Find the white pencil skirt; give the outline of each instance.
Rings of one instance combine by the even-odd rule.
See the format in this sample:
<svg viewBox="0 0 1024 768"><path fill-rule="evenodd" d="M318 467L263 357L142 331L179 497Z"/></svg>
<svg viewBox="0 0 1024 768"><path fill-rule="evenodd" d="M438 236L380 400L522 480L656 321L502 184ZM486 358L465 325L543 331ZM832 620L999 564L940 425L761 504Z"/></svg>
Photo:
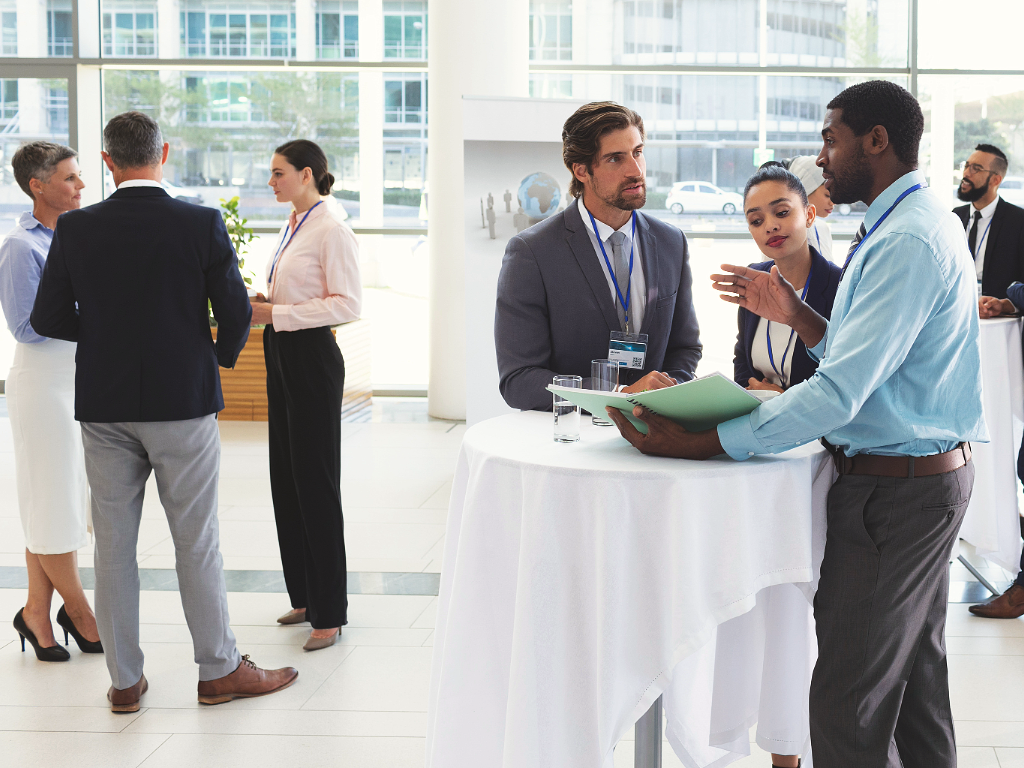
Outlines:
<svg viewBox="0 0 1024 768"><path fill-rule="evenodd" d="M34 344L18 343L5 387L13 437L19 508L27 549L34 554L52 555L75 551L89 544L89 497L80 424L74 419L76 343L52 339Z"/></svg>

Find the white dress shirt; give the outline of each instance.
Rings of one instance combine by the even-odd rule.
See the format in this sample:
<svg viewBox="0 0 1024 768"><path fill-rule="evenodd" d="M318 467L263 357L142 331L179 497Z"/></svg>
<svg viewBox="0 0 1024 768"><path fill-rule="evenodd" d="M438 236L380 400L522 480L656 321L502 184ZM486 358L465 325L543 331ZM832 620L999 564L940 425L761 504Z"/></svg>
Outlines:
<svg viewBox="0 0 1024 768"><path fill-rule="evenodd" d="M131 180L124 181L117 185L117 189L136 187L153 187L162 188L161 183L150 179L133 179Z"/></svg>
<svg viewBox="0 0 1024 768"><path fill-rule="evenodd" d="M978 223L978 229L975 258L976 273L978 282L982 280L985 255L986 254L989 230L992 222L992 218L999 201L998 194L996 199L984 208L980 210L981 218ZM968 210L968 219L965 231L968 235L974 222L974 214L977 209L971 204Z"/></svg>
<svg viewBox="0 0 1024 768"><path fill-rule="evenodd" d="M639 235L633 243L632 229L633 227L632 216L626 224L618 230L625 235L626 239L623 245L624 252L628 253L628 249L632 246L634 250L629 305L630 332L639 334L642 324L646 302L646 284L641 257ZM590 213L584 205L582 195L579 199L579 210L603 273L606 279L613 303L617 311L619 303L612 275L609 271L593 228ZM597 229L611 263L612 249L609 240L615 229L595 218ZM619 286L625 296L626 286Z"/></svg>
<svg viewBox="0 0 1024 768"><path fill-rule="evenodd" d="M790 383L792 375L792 361L796 339L796 335L789 326L779 323L771 323L771 341L775 367L772 367L772 360L768 353L768 320L760 318L751 347L751 359L753 366L771 383L784 388ZM783 376L779 376L775 369L782 372Z"/></svg>

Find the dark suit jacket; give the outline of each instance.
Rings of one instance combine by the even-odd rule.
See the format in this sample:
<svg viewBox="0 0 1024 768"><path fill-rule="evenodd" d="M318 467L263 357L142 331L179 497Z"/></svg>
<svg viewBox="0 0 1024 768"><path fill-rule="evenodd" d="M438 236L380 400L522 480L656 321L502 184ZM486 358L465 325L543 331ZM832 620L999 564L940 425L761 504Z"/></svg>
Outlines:
<svg viewBox="0 0 1024 768"><path fill-rule="evenodd" d="M1007 298L1006 289L1013 281L1024 281L1024 210L1000 198L995 209L987 237L982 278L982 295L991 296L1002 299ZM953 209L967 228L973 215L972 205L965 205ZM984 232L983 224L979 223L979 240Z"/></svg>
<svg viewBox="0 0 1024 768"><path fill-rule="evenodd" d="M611 330L621 330L606 278L576 202L572 203L562 212L512 238L507 245L498 282L495 321L495 341L502 396L511 407L527 410L551 410L553 397L545 389L555 375L577 375L589 379L591 360L607 358ZM681 231L652 217L637 214L642 269L646 283L646 303L641 331L649 337L644 371L622 371L620 383L631 383L650 371L661 370L680 380L691 379L701 355L698 326L691 296L691 279L686 240Z"/></svg>
<svg viewBox="0 0 1024 768"><path fill-rule="evenodd" d="M813 272L805 301L823 317L829 320L842 273L841 267L827 260L812 247L811 252ZM751 377L761 381L765 380L763 374L753 366L752 347L760 319L756 314L741 307L737 309L739 330L734 351L734 376L736 383L746 388ZM797 337L792 353L791 379L790 386L809 379L817 369L817 362L808 355L804 343ZM762 263L750 264L751 268L768 273L775 262L770 260Z"/></svg>
<svg viewBox="0 0 1024 768"><path fill-rule="evenodd" d="M103 202L60 216L29 321L40 335L78 342L76 361L76 419L87 422L186 421L223 410L218 365L232 368L248 336L251 308L227 231L218 211L177 201L157 187L134 187L118 190ZM218 342L213 342L208 319L208 299L218 322Z"/></svg>

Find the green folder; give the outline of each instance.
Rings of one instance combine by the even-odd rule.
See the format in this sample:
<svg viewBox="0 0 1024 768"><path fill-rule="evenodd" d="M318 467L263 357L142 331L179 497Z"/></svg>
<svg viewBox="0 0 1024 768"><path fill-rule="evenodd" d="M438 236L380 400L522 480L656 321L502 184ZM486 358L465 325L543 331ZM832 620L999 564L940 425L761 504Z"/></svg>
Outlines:
<svg viewBox="0 0 1024 768"><path fill-rule="evenodd" d="M571 388L549 385L548 390L576 404L592 414L605 415L605 406L612 406L625 413L628 419L645 435L648 427L631 415L632 407L642 405L654 413L667 417L691 431L702 431L734 418L748 414L766 400L779 394L774 392L746 390L716 371L711 375L665 388L630 394Z"/></svg>

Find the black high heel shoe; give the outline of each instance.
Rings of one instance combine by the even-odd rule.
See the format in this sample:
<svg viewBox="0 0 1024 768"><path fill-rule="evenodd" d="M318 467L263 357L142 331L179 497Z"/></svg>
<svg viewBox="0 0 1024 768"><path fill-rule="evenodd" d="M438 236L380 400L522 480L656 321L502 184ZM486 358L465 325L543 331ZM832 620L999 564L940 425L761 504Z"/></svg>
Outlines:
<svg viewBox="0 0 1024 768"><path fill-rule="evenodd" d="M66 661L70 659L70 655L68 651L58 645L47 647L41 647L35 635L28 627L23 617L23 609L20 609L14 619L13 624L21 639L22 651L25 652L25 642L27 638L33 648L38 659L45 662L55 662Z"/></svg>
<svg viewBox="0 0 1024 768"><path fill-rule="evenodd" d="M103 653L101 641L89 641L78 631L70 617L67 613L64 604L58 611L56 618L57 623L64 629L65 639L65 645L68 645L68 635L73 636L81 651L85 653Z"/></svg>

